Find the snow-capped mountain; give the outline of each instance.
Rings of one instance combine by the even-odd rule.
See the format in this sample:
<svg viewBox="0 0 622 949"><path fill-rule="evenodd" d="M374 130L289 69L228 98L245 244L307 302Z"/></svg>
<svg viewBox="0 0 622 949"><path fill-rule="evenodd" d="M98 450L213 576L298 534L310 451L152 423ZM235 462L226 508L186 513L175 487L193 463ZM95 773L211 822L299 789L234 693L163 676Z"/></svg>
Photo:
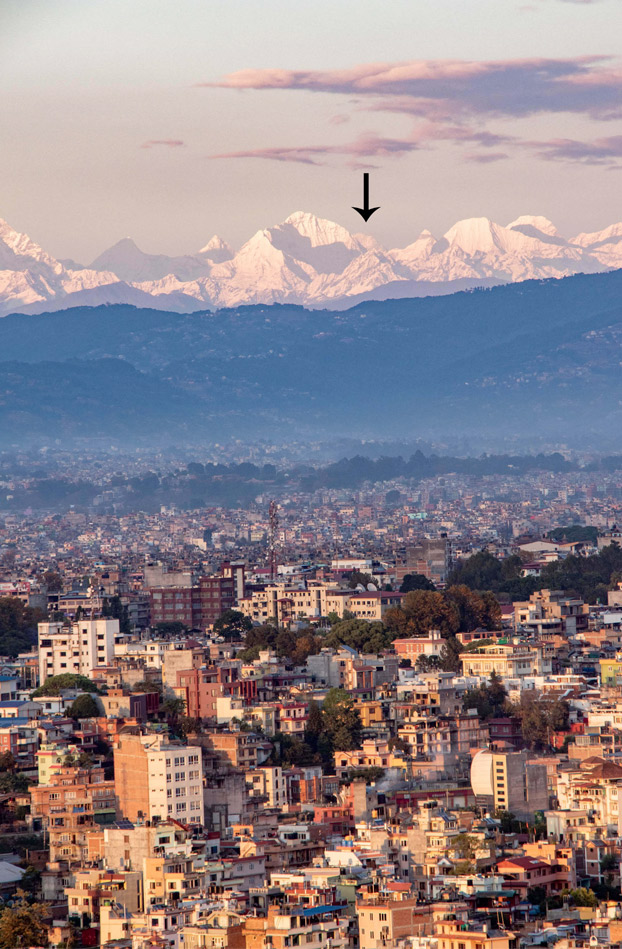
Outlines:
<svg viewBox="0 0 622 949"><path fill-rule="evenodd" d="M488 285L622 268L622 222L595 233L582 233L568 240L561 236L552 222L541 216L520 216L505 227L483 217L458 221L439 239L426 229L407 247L386 250L370 235L350 232L340 225L305 212L297 212L278 225L257 231L237 252L216 235L196 253L175 257L145 253L128 237L102 253L88 268L69 260L56 260L29 238L0 219L0 316L14 311L41 312L77 305L125 302L182 312L251 303L291 302L312 306L346 306L355 299L452 292L457 287Z"/></svg>

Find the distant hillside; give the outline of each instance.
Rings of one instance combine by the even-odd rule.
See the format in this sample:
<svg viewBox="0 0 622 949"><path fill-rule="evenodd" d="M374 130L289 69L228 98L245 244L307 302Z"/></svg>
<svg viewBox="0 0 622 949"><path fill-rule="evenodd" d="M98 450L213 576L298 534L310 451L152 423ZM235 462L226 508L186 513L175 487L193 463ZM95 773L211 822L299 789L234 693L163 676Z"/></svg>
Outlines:
<svg viewBox="0 0 622 949"><path fill-rule="evenodd" d="M528 435L533 432L571 441L583 436L616 445L622 410L622 271L545 281L533 281L442 297L366 302L346 311L314 310L289 305L247 306L210 313L179 314L120 305L73 309L39 316L10 315L0 321L0 427L4 440L69 434L129 437L142 433L169 444L224 436L298 438L330 433L360 437L424 437L473 433Z"/></svg>

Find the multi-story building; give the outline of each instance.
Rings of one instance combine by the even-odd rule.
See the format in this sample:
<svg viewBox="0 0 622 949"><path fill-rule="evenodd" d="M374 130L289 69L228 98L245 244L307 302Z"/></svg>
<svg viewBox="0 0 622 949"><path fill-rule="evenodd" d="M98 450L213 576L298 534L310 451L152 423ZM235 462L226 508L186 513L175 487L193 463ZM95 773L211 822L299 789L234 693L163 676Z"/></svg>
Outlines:
<svg viewBox="0 0 622 949"><path fill-rule="evenodd" d="M89 833L99 825L114 821L115 814L115 782L105 780L104 769L100 767L86 768L63 767L50 776L50 784L30 787L31 807L30 819L34 829L46 829L49 837L50 861L61 860L71 864L80 863L86 859Z"/></svg>
<svg viewBox="0 0 622 949"><path fill-rule="evenodd" d="M179 622L190 628L203 628L211 626L225 611L235 607L244 588L244 566L240 564L223 564L220 575L200 577L197 585L151 587L149 590L152 625Z"/></svg>
<svg viewBox="0 0 622 949"><path fill-rule="evenodd" d="M170 817L188 823L203 823L202 751L200 747L182 745L171 742L164 736L155 733L144 735L123 735L114 751L115 785L117 796L117 811L119 816L131 820L146 819L163 821Z"/></svg>
<svg viewBox="0 0 622 949"><path fill-rule="evenodd" d="M420 574L437 584L443 584L454 564L453 546L446 533L442 533L438 538L426 538L415 545L408 547L397 560L397 579L400 583L407 574Z"/></svg>
<svg viewBox="0 0 622 949"><path fill-rule="evenodd" d="M532 820L535 811L548 809L550 803L547 771L545 766L536 762L530 762L527 751L513 752L493 752L482 750L473 757L471 768L471 785L476 797L496 810L511 812L521 820Z"/></svg>
<svg viewBox="0 0 622 949"><path fill-rule="evenodd" d="M588 629L589 607L582 598L569 596L565 592L543 589L532 594L528 601L514 603L515 624L541 636L548 634L560 633L566 636L571 636Z"/></svg>
<svg viewBox="0 0 622 949"><path fill-rule="evenodd" d="M494 672L503 679L523 678L529 676L538 676L550 674L552 670L552 649L544 643L539 642L532 645L519 643L509 644L495 644L479 647L471 651L460 653L464 675L488 678Z"/></svg>
<svg viewBox="0 0 622 949"><path fill-rule="evenodd" d="M67 624L60 622L43 622L38 624L39 676L42 684L47 678L65 673L75 673L91 677L96 667L108 665L114 656L115 637L119 636L119 619L99 618L101 619L80 620Z"/></svg>

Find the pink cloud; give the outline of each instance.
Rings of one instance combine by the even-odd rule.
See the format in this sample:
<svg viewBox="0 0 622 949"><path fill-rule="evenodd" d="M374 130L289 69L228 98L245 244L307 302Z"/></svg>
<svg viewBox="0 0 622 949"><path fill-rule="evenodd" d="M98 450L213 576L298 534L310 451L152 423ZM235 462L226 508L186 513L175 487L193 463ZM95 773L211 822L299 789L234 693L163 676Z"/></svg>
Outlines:
<svg viewBox="0 0 622 949"><path fill-rule="evenodd" d="M617 168L622 157L622 135L598 138L591 141L585 141L563 138L540 142L529 142L524 144L533 149L540 158L551 161L562 161L593 165L604 165Z"/></svg>
<svg viewBox="0 0 622 949"><path fill-rule="evenodd" d="M605 67L606 56L581 56L561 59L541 58L476 62L449 60L361 64L348 69L316 71L269 69L246 69L225 76L220 82L199 83L203 86L233 89L312 91L361 97L370 100L373 108L382 111L394 111L434 119L471 115L488 116L522 116L551 112L587 114L594 118L607 119L622 116L622 70Z"/></svg>
<svg viewBox="0 0 622 949"><path fill-rule="evenodd" d="M181 140L167 139L162 140L150 140L144 143L139 147L144 148L150 148L159 146L174 147L185 147L185 143Z"/></svg>
<svg viewBox="0 0 622 949"><path fill-rule="evenodd" d="M394 137L382 136L372 132L362 134L353 141L335 145L280 147L271 147L242 150L208 156L213 159L244 159L249 158L318 165L326 164L326 160L331 156L345 156L348 160L347 164L353 168L367 168L378 167L369 163L366 159L382 157L386 158L397 157L428 147L435 141L446 140L456 143L470 143L486 148L513 141L510 137L467 128L463 126L439 127L431 123L424 123L416 128L406 137Z"/></svg>

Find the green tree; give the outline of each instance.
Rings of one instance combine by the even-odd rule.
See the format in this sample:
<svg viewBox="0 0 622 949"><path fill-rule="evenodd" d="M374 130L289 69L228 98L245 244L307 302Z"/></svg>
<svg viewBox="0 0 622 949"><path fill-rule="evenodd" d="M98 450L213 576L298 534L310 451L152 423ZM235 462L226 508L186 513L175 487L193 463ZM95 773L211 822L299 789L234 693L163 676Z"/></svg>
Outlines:
<svg viewBox="0 0 622 949"><path fill-rule="evenodd" d="M448 636L458 631L460 619L456 606L445 598L442 593L424 590L409 592L404 598L402 608L407 620L407 635L416 636L424 636L434 629L440 630L443 636Z"/></svg>
<svg viewBox="0 0 622 949"><path fill-rule="evenodd" d="M161 622L156 624L154 628L157 634L164 636L171 636L173 637L182 635L188 631L188 627L183 623L179 621L170 621L168 622Z"/></svg>
<svg viewBox="0 0 622 949"><path fill-rule="evenodd" d="M412 574L406 574L403 579L400 589L401 594L419 590L426 590L433 591L436 589L434 583L422 574L416 573Z"/></svg>
<svg viewBox="0 0 622 949"><path fill-rule="evenodd" d="M573 903L577 906L594 907L598 906L598 899L593 890L583 887L580 887L570 890L569 896Z"/></svg>
<svg viewBox="0 0 622 949"><path fill-rule="evenodd" d="M451 848L457 853L461 860L466 860L471 861L475 860L477 852L477 839L466 833L461 833L451 840Z"/></svg>
<svg viewBox="0 0 622 949"><path fill-rule="evenodd" d="M368 584L374 583L373 578L370 574L358 570L354 570L345 576L350 589L355 589L359 584L367 588Z"/></svg>
<svg viewBox="0 0 622 949"><path fill-rule="evenodd" d="M83 691L98 694L99 690L96 684L91 680L85 676L73 673L66 673L50 677L32 693L32 697L43 696L59 696L63 690L76 689Z"/></svg>
<svg viewBox="0 0 622 949"><path fill-rule="evenodd" d="M16 769L17 765L16 759L10 751L5 751L0 754L0 771L5 772L14 773Z"/></svg>
<svg viewBox="0 0 622 949"><path fill-rule="evenodd" d="M76 697L68 711L69 717L77 720L82 719L100 717L100 712L97 704L90 694L83 694Z"/></svg>
<svg viewBox="0 0 622 949"><path fill-rule="evenodd" d="M157 692L161 698L163 694L163 686L161 682L148 680L141 680L132 685L131 691L135 693L152 693Z"/></svg>
<svg viewBox="0 0 622 949"><path fill-rule="evenodd" d="M57 571L50 569L43 574L43 581L49 593L56 593L62 591L62 583L63 583L61 574Z"/></svg>
<svg viewBox="0 0 622 949"><path fill-rule="evenodd" d="M240 611L233 609L228 609L222 613L220 617L213 623L213 631L215 635L221 636L227 640L232 640L243 639L246 634L253 628L252 620Z"/></svg>
<svg viewBox="0 0 622 949"><path fill-rule="evenodd" d="M47 619L47 615L41 611L25 606L18 597L12 596L0 597L0 655L14 657L20 652L28 650L36 643L37 635L37 622Z"/></svg>
<svg viewBox="0 0 622 949"><path fill-rule="evenodd" d="M489 684L483 684L475 688L466 691L463 698L463 708L468 709L476 709L480 719L485 720L502 715L507 698L507 692L500 677L493 670Z"/></svg>
<svg viewBox="0 0 622 949"><path fill-rule="evenodd" d="M334 750L339 751L351 750L360 747L362 736L362 727L360 714L355 707L354 699L343 689L332 688L328 692L324 701L322 711L324 732L330 739Z"/></svg>
<svg viewBox="0 0 622 949"><path fill-rule="evenodd" d="M0 913L0 949L17 949L15 947L48 946L48 928L46 922L46 908L44 904L35 903L29 904L22 894L20 899L16 901L12 907L5 907Z"/></svg>
<svg viewBox="0 0 622 949"><path fill-rule="evenodd" d="M131 625L129 619L128 607L122 603L120 596L117 595L104 598L102 608L102 616L117 619L119 620L119 629L121 633L128 634L131 632Z"/></svg>
<svg viewBox="0 0 622 949"><path fill-rule="evenodd" d="M392 637L382 622L370 622L360 619L347 619L334 624L324 640L324 646L337 649L342 645L349 646L359 652L368 653L376 653L388 647L392 641Z"/></svg>
<svg viewBox="0 0 622 949"><path fill-rule="evenodd" d="M181 718L185 711L185 701L180 698L166 698L161 705L160 710L166 718L173 721Z"/></svg>
<svg viewBox="0 0 622 949"><path fill-rule="evenodd" d="M562 731L568 728L569 710L568 703L562 699L544 696L532 690L522 692L520 702L510 708L511 713L520 718L523 737L526 744L532 749L542 749L550 744L551 733L555 731Z"/></svg>

